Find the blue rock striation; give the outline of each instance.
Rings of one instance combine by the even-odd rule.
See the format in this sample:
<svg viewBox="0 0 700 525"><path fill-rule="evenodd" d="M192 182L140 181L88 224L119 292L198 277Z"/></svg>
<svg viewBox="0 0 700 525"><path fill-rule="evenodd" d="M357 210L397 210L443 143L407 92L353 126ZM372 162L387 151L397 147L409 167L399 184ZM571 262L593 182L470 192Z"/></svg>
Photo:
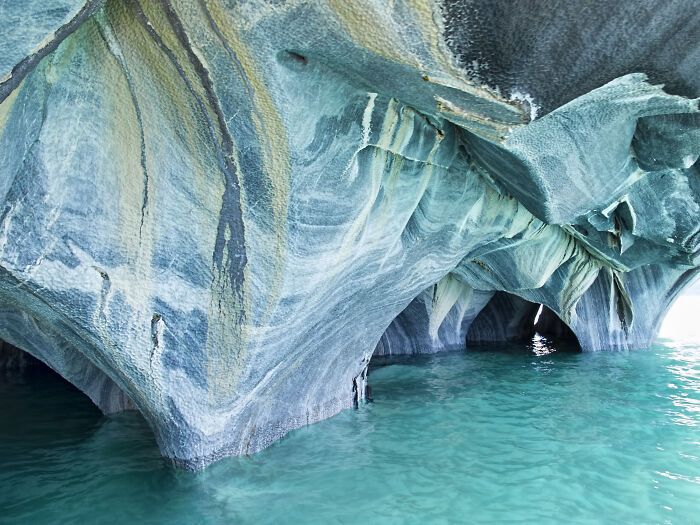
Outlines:
<svg viewBox="0 0 700 525"><path fill-rule="evenodd" d="M700 268L700 146L698 13L690 0L652 9L656 2L634 3L648 15L608 2L580 0L562 5L536 0L513 2L410 0L319 1L127 0L42 2L26 0L0 5L0 333L1 339L39 358L87 394L106 413L136 407L151 425L163 455L184 468L200 468L221 457L258 451L293 429L330 416L364 398L368 363L373 355L464 349L468 342L497 342L529 336L540 304L550 333L572 330L583 350L645 348L653 339L669 305Z"/></svg>

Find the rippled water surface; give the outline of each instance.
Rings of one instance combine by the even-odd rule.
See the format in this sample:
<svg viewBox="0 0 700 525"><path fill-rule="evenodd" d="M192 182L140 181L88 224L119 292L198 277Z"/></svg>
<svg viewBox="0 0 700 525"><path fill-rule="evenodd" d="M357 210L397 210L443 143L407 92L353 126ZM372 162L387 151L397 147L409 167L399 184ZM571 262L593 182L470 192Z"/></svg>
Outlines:
<svg viewBox="0 0 700 525"><path fill-rule="evenodd" d="M700 523L700 345L662 341L646 351L581 354L554 352L543 340L534 345L415 358L372 370L370 378L375 402L294 432L257 456L225 459L198 473L175 471L160 458L148 428L136 412L103 418L84 396L59 379L34 374L17 379L0 374L0 521L24 523L342 523L555 522Z"/></svg>

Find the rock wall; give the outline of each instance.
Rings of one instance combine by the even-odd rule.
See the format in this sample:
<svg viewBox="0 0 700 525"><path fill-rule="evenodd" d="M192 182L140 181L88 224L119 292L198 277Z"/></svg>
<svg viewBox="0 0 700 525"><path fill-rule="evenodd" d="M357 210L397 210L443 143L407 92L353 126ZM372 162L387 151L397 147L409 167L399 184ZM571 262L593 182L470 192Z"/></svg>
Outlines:
<svg viewBox="0 0 700 525"><path fill-rule="evenodd" d="M591 82L588 66L530 58L529 69L511 68L500 58L493 78L466 69L464 46L477 53L482 40L470 41L469 33L495 34L520 15L513 9L498 19L453 14L455 6L486 8L487 2L341 1L110 0L66 3L65 11L49 13L43 3L25 1L2 6L14 16L0 19L14 37L0 42L5 58L0 92L0 337L45 361L108 412L135 405L150 423L163 454L182 467L200 468L222 456L257 452L290 430L330 416L362 397L367 365L378 343L385 353L459 348L473 320L492 294L506 292L551 309L575 332L585 350L643 346L651 340L667 306L698 269L699 117L696 84L681 81L699 68L697 38L672 48L664 69L649 71L643 61L601 57L607 71L576 98L560 98L557 71ZM573 19L540 9L557 37L540 42L531 56L551 57L559 46L597 57L594 37L583 42L567 32ZM668 26L690 32L694 16L679 3L659 14L675 21ZM657 22L622 11L611 25L660 27ZM658 56L658 41L633 39L639 56ZM682 86L675 96L648 82L644 74ZM550 83L532 81L551 65ZM591 10L588 15L599 23L608 13ZM32 17L46 22L29 32Z"/></svg>
<svg viewBox="0 0 700 525"><path fill-rule="evenodd" d="M449 274L415 298L389 326L382 336L373 355L382 356L433 353L444 351L464 349L468 333L473 321L495 294L488 292L476 291Z"/></svg>

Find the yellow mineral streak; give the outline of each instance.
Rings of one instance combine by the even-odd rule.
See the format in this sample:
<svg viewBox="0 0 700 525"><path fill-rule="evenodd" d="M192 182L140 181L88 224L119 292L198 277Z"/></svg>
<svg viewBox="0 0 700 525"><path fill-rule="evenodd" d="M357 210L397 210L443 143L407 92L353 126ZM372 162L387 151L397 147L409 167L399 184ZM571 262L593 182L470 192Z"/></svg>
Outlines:
<svg viewBox="0 0 700 525"><path fill-rule="evenodd" d="M371 184L367 202L350 226L338 251L336 261L338 265L350 257L354 246L365 226L368 218L380 191L383 177L386 170L387 152L391 150L392 138L395 133L395 129L399 121L398 104L397 99L391 99L388 104L385 116L379 136L378 146L371 151L370 170Z"/></svg>
<svg viewBox="0 0 700 525"><path fill-rule="evenodd" d="M132 99L126 77L119 62L103 40L95 38L95 47L100 56L104 57L100 66L100 73L110 89L105 92L105 101L109 101L109 108L111 124L105 131L112 137L106 144L111 150L110 157L116 160L114 168L124 175L117 178L119 182L118 192L115 196L118 202L119 216L119 246L124 256L137 274L141 274L150 263L150 252L147 261L142 260L139 231L141 220L141 210L143 199L144 177L140 159L141 144L140 139L141 133L138 123L137 114ZM86 25L101 24L103 32L112 32L101 16L87 22Z"/></svg>
<svg viewBox="0 0 700 525"><path fill-rule="evenodd" d="M437 151L444 137L443 133L434 127L434 144L425 160L405 158L406 148L414 134L423 130L416 130L417 117L423 117L412 108L404 106L399 109L399 102L395 99L390 99L385 110L385 115L380 132L376 135L378 139L373 148L367 153L370 177L370 186L366 203L349 226L335 257L335 264L339 269L353 254L358 244L376 241L386 234L386 225L396 223L396 217L392 211L392 204L406 159L423 163L421 176L415 187L415 198L406 211L404 224L397 230L401 232L420 202L436 167L430 162ZM372 217L372 236L365 237L370 216L375 208L377 199L382 188L383 199L382 206L377 215ZM364 147L356 153L350 169L357 169L358 155ZM381 267L387 261L388 257L394 250L394 245L387 252L387 256L382 260ZM374 97L370 97L371 103L374 104ZM400 242L400 236L395 242Z"/></svg>
<svg viewBox="0 0 700 525"><path fill-rule="evenodd" d="M268 178L274 222L273 273L268 294L265 318L269 317L275 306L281 290L286 242L286 223L290 168L289 153L284 125L267 90L264 75L254 55L247 47L230 12L225 11L215 2L207 2L206 6L212 18L241 65L244 80L250 87L249 93L253 110L251 114L261 143L264 168ZM228 275L215 273L211 288L207 342L209 389L210 400L213 401L232 396L245 360L252 308L250 281L251 276L246 266L242 285L236 290ZM171 50L205 106L220 141L217 117L183 47L170 27L165 15L156 3L142 2L144 11L164 42ZM245 209L245 173L241 172L237 157L237 149L234 143L233 158L229 159L235 166L241 189L241 205L243 217L255 211ZM190 41L191 48L205 68L209 68L205 55L198 49L196 41ZM194 13L182 11L182 6L172 4L185 24L191 22L185 18ZM226 266L227 251L225 248L222 266ZM231 231L226 230L226 242L230 241ZM186 129L201 129L201 123ZM201 151L201 147L194 147L191 151ZM257 323L264 323L266 319L257 319ZM201 20L207 20L201 12ZM252 251L245 250L249 257Z"/></svg>
<svg viewBox="0 0 700 525"><path fill-rule="evenodd" d="M93 315L93 325L108 356L118 359L121 354L120 350L111 338L107 322L111 298L118 290L133 309L137 317L133 323L140 329L126 334L131 343L127 347L140 349L140 355L132 363L145 374L150 355L150 346L143 341L150 341L152 288L151 283L155 282L152 275L153 241L153 221L147 220L153 214L154 198L149 198L142 229L141 224L145 180L140 158L141 144L141 133L134 103L124 103L132 100L128 82L120 61L123 57L120 49L110 50L102 38L94 38L93 53L101 57L99 71L105 85L109 85L109 89L105 89L105 109L111 116L111 125L106 128L107 137L106 144L110 145L109 157L116 160L114 168L124 175L117 178L119 186L115 196L118 202L119 216L119 246L128 264L117 271L107 268L104 273L110 273L109 281L103 283L108 292L101 296ZM108 38L113 39L112 26L108 23L104 14L100 13L98 17L87 22L78 31L88 30L97 35L97 24ZM104 279L97 271L93 278ZM130 383L134 378L123 378ZM114 366L118 370L124 366ZM131 387L135 393L139 390Z"/></svg>
<svg viewBox="0 0 700 525"><path fill-rule="evenodd" d="M134 86L144 119L147 163L151 157L171 153L162 151L163 144L157 144L158 129L148 129L149 122L169 122L178 127L186 142L186 152L171 152L177 155L184 154L194 165L191 174L193 181L193 191L205 209L219 209L224 189L210 142L200 131L204 123L200 110L177 71L145 30L125 7L122 2L109 2L106 7L116 35L122 43L136 42L136 46L123 46L122 51L134 79ZM201 214L205 222L196 225L202 237L201 252L202 257L211 257L216 233L216 224L211 217ZM152 181L151 187L155 188L159 170L149 167L149 177ZM156 113L149 119L152 108ZM154 86L159 86L159 90L149 89ZM197 82L193 82L193 88L197 88Z"/></svg>
<svg viewBox="0 0 700 525"><path fill-rule="evenodd" d="M465 109L459 107L450 101L436 95L435 97L440 115L452 122L492 142L502 143L508 136L518 125L511 123L500 121L490 117Z"/></svg>
<svg viewBox="0 0 700 525"><path fill-rule="evenodd" d="M443 33L444 29L441 23L442 15L435 0L409 0L404 3L413 14L413 25L410 31L406 30L404 18L401 22L394 19L393 2L366 0L349 2L345 0L326 0L344 29L356 44L379 56L392 61L408 65L418 72L430 72L422 75L423 80L433 84L452 89L480 98L498 105L501 111L507 111L513 113L513 123L526 123L529 117L514 103L505 99L488 87L479 85L467 79L464 71L457 66L444 41ZM428 63L424 62L414 50L422 46L429 52ZM499 133L488 140L498 139ZM406 41L405 34L410 35L410 41ZM420 38L420 43L416 43L416 38Z"/></svg>
<svg viewBox="0 0 700 525"><path fill-rule="evenodd" d="M0 139L6 130L5 125L18 94L24 83L23 80L18 87L10 93L6 99L0 103Z"/></svg>
<svg viewBox="0 0 700 525"><path fill-rule="evenodd" d="M215 147L221 147L223 139L215 109L211 105L202 80L195 70L187 53L157 2L140 2L150 24L173 54L189 83L188 87L176 67L148 33L125 9L115 6L111 13L117 26L119 16L132 18L122 26L136 32L141 41L139 48L140 58L132 63L152 65L151 71L137 71L150 80L136 82L138 86L158 85L164 91L163 100L156 106L164 115L151 119L144 119L144 123L165 121L175 123L187 139L187 151L183 152L186 159L194 162L193 189L209 210L220 210L225 188L216 157ZM247 328L240 313L250 311L246 277L242 289L235 289L228 274L214 269L210 291L208 332L206 346L209 396L211 402L232 396L245 356L245 347ZM202 237L202 259L210 259L214 249L219 217L213 213L199 227ZM156 188L157 169L150 166L149 158L163 154L161 145L148 142L149 135L158 136L157 129L151 133L146 132L146 154L150 192ZM146 220L144 224L144 240L140 249L144 251L146 238L154 236ZM158 94L147 92L137 97L147 105ZM193 51L205 66L209 67L192 42ZM158 202L154 195L149 195L149 209ZM138 156L133 155L141 146L132 146L132 155L138 162ZM139 321L150 327L150 317ZM217 144L213 144L210 129L214 131ZM121 97L126 101L131 96L128 92ZM190 89L194 90L199 100L192 96ZM203 116L200 101L207 114ZM233 165L237 164L234 151ZM211 129L205 118L212 122ZM138 238L138 230L132 238Z"/></svg>
<svg viewBox="0 0 700 525"><path fill-rule="evenodd" d="M124 71L108 68L109 77L115 86L112 90L113 98L120 101L121 114L114 116L116 137L109 142L120 149L113 156L121 165L119 169L131 176L119 179L124 181L124 191L120 194L122 225L120 229L122 236L120 244L127 253L133 273L122 284L117 277L112 279L112 287L122 288L130 296L138 289L138 297L130 297L128 301L140 303L135 310L140 313L136 323L145 333L135 334L143 344L133 347L142 347L145 354L151 351L150 334L154 289L143 289L143 283L156 283L157 279L151 275L153 246L158 234L157 226L148 218L156 215L156 206L162 206L169 197L158 198L159 163L163 156L173 155L191 163L192 190L203 209L220 210L224 186L209 136L201 132L205 123L199 107L174 66L129 9L121 2L109 3L105 11L116 38L123 43L135 42L139 45L125 45L121 49L122 56L129 68L134 88L143 118L148 184L148 201L140 237L141 206L143 202L144 175L140 160L140 144L138 124L134 105L129 103L131 97ZM197 214L201 219L200 223L191 225L198 231L201 241L198 245L202 261L211 258L216 238L218 215ZM167 151L168 143L159 142L160 131L150 123L168 122L179 128L186 143L183 149ZM173 53L183 60L191 85L205 101L203 90L181 49L174 49ZM169 27L156 11L150 11L156 18L155 26L161 36L169 37ZM147 373L160 374L157 362ZM169 44L179 45L170 35ZM158 86L162 93L152 90L152 86ZM166 329L168 319L163 319Z"/></svg>
<svg viewBox="0 0 700 525"><path fill-rule="evenodd" d="M392 5L381 2L373 2L369 0L348 1L344 0L325 0L328 5L334 13L344 29L356 44L368 50L377 55L399 63L407 64L420 70L422 67L418 59L409 52L408 47L401 42L402 38L398 31L391 32L386 29L390 27L396 29L396 25L392 23L391 14Z"/></svg>
<svg viewBox="0 0 700 525"><path fill-rule="evenodd" d="M274 221L273 269L266 303L265 314L257 322L263 326L276 306L281 290L285 262L287 209L290 189L291 164L286 129L267 87L266 75L254 53L248 46L237 28L236 20L232 18L231 11L222 9L216 1L205 1L209 13L241 65L244 82L251 87L248 92L253 110L251 114L260 142L265 145L262 149L264 167L272 194L271 204ZM245 174L241 176L241 194L245 195ZM243 208L243 214L254 213ZM244 207L245 199L241 198L241 206Z"/></svg>

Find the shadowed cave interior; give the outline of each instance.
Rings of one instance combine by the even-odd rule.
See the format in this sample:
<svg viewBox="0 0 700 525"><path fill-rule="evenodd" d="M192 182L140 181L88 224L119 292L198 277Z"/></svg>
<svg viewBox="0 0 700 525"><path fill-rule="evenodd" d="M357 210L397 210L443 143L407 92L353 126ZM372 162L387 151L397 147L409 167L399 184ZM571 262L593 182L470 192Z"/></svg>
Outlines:
<svg viewBox="0 0 700 525"><path fill-rule="evenodd" d="M497 345L505 342L526 343L530 341L538 334L561 346L560 350L571 351L581 351L576 335L559 317L556 313L544 305L533 303L514 295L498 291L485 307L472 322L467 335L467 347L478 345Z"/></svg>
<svg viewBox="0 0 700 525"><path fill-rule="evenodd" d="M0 340L0 371L7 375L15 374L17 375L21 374L29 376L35 376L39 377L46 376L54 376L70 384L70 383L53 370L47 365L27 352L5 341Z"/></svg>
<svg viewBox="0 0 700 525"><path fill-rule="evenodd" d="M128 395L116 386L109 377L96 367L92 367L81 374L76 374L73 381L57 372L49 365L31 353L8 342L0 339L0 374L11 381L16 380L27 382L48 382L53 384L61 383L67 388L80 392L81 396L87 396L91 403L104 414L108 415L126 410L136 409L135 405ZM83 390L80 385L85 385L87 391Z"/></svg>
<svg viewBox="0 0 700 525"><path fill-rule="evenodd" d="M531 351L539 355L539 349L545 348L547 354L554 351L581 352L580 347L574 333L557 315L544 305L539 305L505 292L497 292L473 320L466 336L466 350L493 351ZM75 400L85 394L97 408L104 402L105 396L116 396L114 390L102 392L102 398L96 401L69 380L54 370L40 359L28 352L8 342L0 340L0 373L7 379L25 382L45 382L62 391L73 390ZM387 366L411 356L379 355L371 360L360 384L353 385L356 406L360 399L373 402L372 391L367 379L372 368ZM104 384L113 384L107 376L95 382ZM133 410L137 407L130 402L121 409ZM127 394L120 390L116 394L119 398L128 398ZM358 389L363 389L362 395L357 396ZM99 418L99 412L95 410L95 417Z"/></svg>

